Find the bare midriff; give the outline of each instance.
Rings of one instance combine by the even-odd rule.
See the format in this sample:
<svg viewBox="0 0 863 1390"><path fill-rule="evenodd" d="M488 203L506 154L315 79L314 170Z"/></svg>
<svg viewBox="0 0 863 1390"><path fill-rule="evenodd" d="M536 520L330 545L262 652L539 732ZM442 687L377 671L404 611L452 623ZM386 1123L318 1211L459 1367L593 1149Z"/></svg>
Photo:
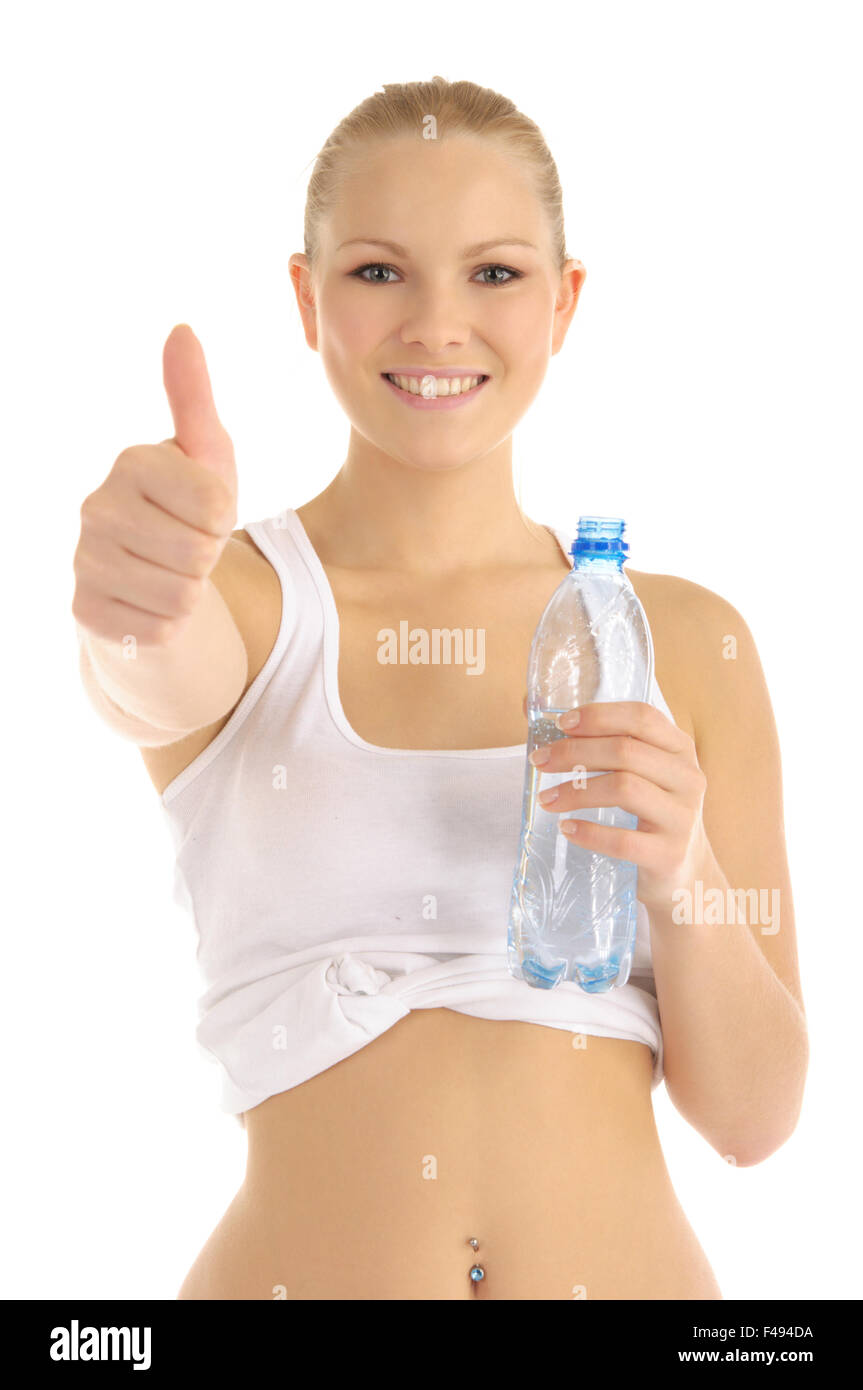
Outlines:
<svg viewBox="0 0 863 1390"><path fill-rule="evenodd" d="M180 1299L721 1299L716 1278L674 1193L658 1139L651 1096L652 1053L645 1044L511 1021L490 1021L440 1008L414 1011L361 1050L295 1088L273 1096L245 1114L248 1154L245 1181L183 1282ZM485 1272L477 1282L469 1274L475 1264Z"/></svg>

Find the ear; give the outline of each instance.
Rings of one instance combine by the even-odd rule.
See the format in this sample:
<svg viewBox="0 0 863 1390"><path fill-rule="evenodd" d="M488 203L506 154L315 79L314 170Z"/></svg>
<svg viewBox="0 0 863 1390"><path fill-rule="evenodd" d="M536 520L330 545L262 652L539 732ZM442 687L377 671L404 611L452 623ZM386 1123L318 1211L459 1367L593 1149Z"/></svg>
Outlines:
<svg viewBox="0 0 863 1390"><path fill-rule="evenodd" d="M582 286L586 277L586 269L580 261L568 258L561 273L561 280L555 304L552 344L552 355L556 354L562 346L577 305Z"/></svg>
<svg viewBox="0 0 863 1390"><path fill-rule="evenodd" d="M307 344L313 349L317 351L317 324L315 296L307 257L302 253L293 253L289 259L289 269L297 300Z"/></svg>

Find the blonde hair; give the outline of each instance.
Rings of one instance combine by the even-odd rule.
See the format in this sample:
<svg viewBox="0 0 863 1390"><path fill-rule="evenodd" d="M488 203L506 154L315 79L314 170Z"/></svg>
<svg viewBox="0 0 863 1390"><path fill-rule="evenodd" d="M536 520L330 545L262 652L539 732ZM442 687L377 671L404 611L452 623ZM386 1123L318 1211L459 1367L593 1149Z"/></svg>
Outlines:
<svg viewBox="0 0 863 1390"><path fill-rule="evenodd" d="M522 159L533 180L536 194L545 211L550 226L552 253L558 270L562 272L566 258L562 193L557 168L539 127L502 94L466 80L451 82L438 75L427 81L388 84L355 107L331 133L316 158L307 191L304 221L304 252L312 269L319 253L319 228L338 198L341 176L353 155L367 145L407 135L423 138L430 117L434 118L434 139L463 135L480 136L497 142L506 151Z"/></svg>
<svg viewBox="0 0 863 1390"><path fill-rule="evenodd" d="M453 82L436 75L430 81L384 84L382 90L365 99L342 119L318 153L308 185L304 218L304 252L313 276L319 252L319 229L339 197L340 181L354 154L361 154L364 147L382 140L413 135L422 139L430 117L434 118L435 139L468 135L496 141L500 148L522 160L548 220L553 261L561 273L568 258L565 243L562 191L556 165L539 127L518 109L510 99L493 90L463 79ZM522 521L531 535L538 535L523 509L521 472L519 468L517 498Z"/></svg>

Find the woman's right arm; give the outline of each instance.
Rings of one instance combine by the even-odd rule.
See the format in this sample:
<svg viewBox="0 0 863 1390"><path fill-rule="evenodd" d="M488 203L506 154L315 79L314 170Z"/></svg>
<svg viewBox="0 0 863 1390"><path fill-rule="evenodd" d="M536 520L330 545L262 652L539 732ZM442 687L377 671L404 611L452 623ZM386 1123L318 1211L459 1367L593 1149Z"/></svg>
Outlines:
<svg viewBox="0 0 863 1390"><path fill-rule="evenodd" d="M216 581L231 570L239 541L231 539L236 520L237 480L233 444L217 416L203 351L190 326L181 323L168 335L163 354L163 378L175 425L175 437L155 445L134 446L121 452L104 482L81 505L81 536L73 559L76 583L72 609L79 637L79 667L86 692L105 723L144 748L170 744L222 717L236 704L247 682L248 658L242 635Z"/></svg>

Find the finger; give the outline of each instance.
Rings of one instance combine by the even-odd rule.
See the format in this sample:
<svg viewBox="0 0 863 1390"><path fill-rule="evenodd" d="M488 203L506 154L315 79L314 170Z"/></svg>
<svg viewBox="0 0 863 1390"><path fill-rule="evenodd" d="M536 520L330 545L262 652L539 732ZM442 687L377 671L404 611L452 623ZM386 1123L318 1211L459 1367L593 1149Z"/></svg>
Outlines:
<svg viewBox="0 0 863 1390"><path fill-rule="evenodd" d="M115 520L111 539L128 554L178 573L198 577L209 576L224 549L223 538L199 529L171 515L144 495L132 499L127 511Z"/></svg>
<svg viewBox="0 0 863 1390"><path fill-rule="evenodd" d="M680 807L674 796L653 783L631 773L610 773L590 779L585 787L576 788L569 782L562 782L540 793L538 799L543 809L555 815L606 808L618 808L631 814L655 828L672 827L686 818L686 809Z"/></svg>
<svg viewBox="0 0 863 1390"><path fill-rule="evenodd" d="M670 752L681 752L692 740L658 708L646 702L636 701L589 702L557 718L558 727L566 733L575 728L579 736L628 735ZM568 716L578 714L577 723L570 725Z"/></svg>
<svg viewBox="0 0 863 1390"><path fill-rule="evenodd" d="M141 496L176 519L211 535L227 537L233 528L235 517L233 495L222 480L215 479L212 470L205 467L198 459L186 458L172 441L165 441L176 452L179 463L175 463L165 445L140 445L130 452L126 465L132 485Z"/></svg>
<svg viewBox="0 0 863 1390"><path fill-rule="evenodd" d="M669 792L679 792L686 784L686 767L676 755L628 735L588 738L580 735L562 739L540 746L531 753L529 760L545 774L568 772L614 772L635 774Z"/></svg>
<svg viewBox="0 0 863 1390"><path fill-rule="evenodd" d="M635 864L640 869L649 869L655 857L654 844L656 836L650 832L598 825L591 821L581 820L574 822L575 830L561 831L566 839L591 852Z"/></svg>
<svg viewBox="0 0 863 1390"><path fill-rule="evenodd" d="M201 344L188 324L178 324L171 330L163 349L163 380L175 427L174 440L185 454L213 468L227 478L234 466L233 445L217 414L210 378Z"/></svg>
<svg viewBox="0 0 863 1390"><path fill-rule="evenodd" d="M94 572L103 571L110 566L112 577L106 598L125 604L151 616L173 618L189 613L199 597L202 580L141 559L127 552L121 565L116 558L117 546L112 540L93 542L78 571L85 583Z"/></svg>

